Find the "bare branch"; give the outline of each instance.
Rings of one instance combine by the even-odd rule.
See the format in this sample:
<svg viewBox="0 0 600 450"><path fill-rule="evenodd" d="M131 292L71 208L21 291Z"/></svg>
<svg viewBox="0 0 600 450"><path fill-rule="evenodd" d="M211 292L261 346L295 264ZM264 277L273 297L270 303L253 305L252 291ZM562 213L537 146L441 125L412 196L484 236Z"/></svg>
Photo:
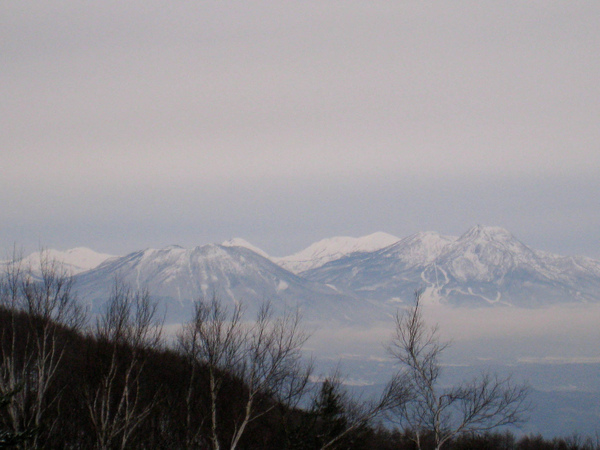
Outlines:
<svg viewBox="0 0 600 450"><path fill-rule="evenodd" d="M17 433L33 429L41 429L43 423L47 434L52 431L57 419L49 416L48 410L60 401L62 389L53 389L58 370L61 365L67 343L64 334L59 339L60 327L76 331L80 330L86 320L86 315L73 292L72 278L62 265L51 259L46 251L41 251L40 262L40 275L34 274L31 267L24 267L22 259L15 251L12 260L6 266L0 284L0 304L11 313L11 322L3 329L1 345L0 388L4 391L11 391L21 386L8 409L13 431ZM44 437L37 432L29 443L35 449ZM21 331L16 331L19 326L15 317L21 312L26 313L21 319Z"/></svg>
<svg viewBox="0 0 600 450"><path fill-rule="evenodd" d="M156 318L157 303L152 301L147 290L133 292L129 286L117 279L115 283L104 314L97 319L95 333L97 339L111 346L110 363L102 375L100 384L95 390L86 392L87 408L94 427L97 448L111 448L117 446L125 450L133 434L149 415L159 399L156 391L150 399L142 400L141 379L145 365L145 355L147 350L161 347L162 320Z"/></svg>
<svg viewBox="0 0 600 450"><path fill-rule="evenodd" d="M297 311L275 317L271 303L266 302L260 307L254 323L242 323L243 307L238 304L230 311L214 296L210 301L197 301L194 319L184 326L178 338L179 349L192 363L207 370L209 378L211 429L211 441L213 449L220 449L221 439L219 401L221 390L227 374L233 374L244 384L242 408L232 419L234 431L228 446L235 449L249 424L275 408L278 398L291 404L304 393L310 372L301 362L301 348L308 337L300 327L301 317ZM191 398L190 390L187 396Z"/></svg>
<svg viewBox="0 0 600 450"><path fill-rule="evenodd" d="M522 422L528 407L526 400L529 391L526 386L513 384L509 378L502 379L490 374L485 374L468 382L448 390L441 389L438 384L441 371L440 357L449 344L440 342L437 326L428 327L422 317L421 304L421 291L416 291L414 305L406 311L396 315L396 326L395 333L388 347L389 353L402 365L402 381L408 391L403 392L407 401L393 406L393 416L413 435L418 448L421 448L421 433L432 433L435 439L436 449L440 449L448 440L461 433L487 431L506 425L516 425Z"/></svg>

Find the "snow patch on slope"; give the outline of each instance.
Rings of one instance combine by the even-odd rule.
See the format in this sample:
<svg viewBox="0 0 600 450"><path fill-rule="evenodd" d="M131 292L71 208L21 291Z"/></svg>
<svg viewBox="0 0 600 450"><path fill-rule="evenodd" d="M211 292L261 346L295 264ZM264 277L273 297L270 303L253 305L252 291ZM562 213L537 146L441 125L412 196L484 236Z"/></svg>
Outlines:
<svg viewBox="0 0 600 450"><path fill-rule="evenodd" d="M268 254L261 249L255 246L243 239L239 238L233 238L223 242L221 245L227 247L240 247L248 249L266 258L270 258Z"/></svg>
<svg viewBox="0 0 600 450"><path fill-rule="evenodd" d="M398 237L382 232L378 232L358 238L350 237L335 237L319 241L313 244L301 251L291 255L283 257L270 258L280 266L294 273L300 273L304 271L322 266L328 262L339 259L350 254L361 252L372 252L389 246L400 240Z"/></svg>
<svg viewBox="0 0 600 450"><path fill-rule="evenodd" d="M97 267L104 262L114 257L114 255L99 253L85 247L79 247L63 251L51 249L43 250L39 252L35 252L25 257L21 262L26 267L30 267L34 274L40 274L42 261L50 262L56 261L61 264L71 274L75 275Z"/></svg>
<svg viewBox="0 0 600 450"><path fill-rule="evenodd" d="M382 256L389 258L395 258L409 264L417 266L423 266L432 263L459 238L452 236L445 236L433 231L427 232L418 232L399 241L389 248L382 252Z"/></svg>

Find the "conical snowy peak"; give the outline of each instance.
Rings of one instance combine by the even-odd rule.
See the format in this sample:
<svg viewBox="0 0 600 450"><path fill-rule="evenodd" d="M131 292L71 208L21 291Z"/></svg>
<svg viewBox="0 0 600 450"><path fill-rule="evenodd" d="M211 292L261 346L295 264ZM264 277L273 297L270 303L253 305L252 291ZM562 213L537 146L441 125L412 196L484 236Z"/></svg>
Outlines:
<svg viewBox="0 0 600 450"><path fill-rule="evenodd" d="M272 259L279 265L295 273L301 273L314 268L322 266L329 262L354 253L375 251L393 244L399 240L398 237L382 232L377 232L369 235L357 238L344 236L324 239L313 244L301 251L289 256Z"/></svg>
<svg viewBox="0 0 600 450"><path fill-rule="evenodd" d="M482 281L489 281L502 278L510 271L518 268L536 270L540 265L540 260L535 252L515 238L511 233L501 227L486 227L479 225L469 230L459 238L455 242L448 250L441 255L437 264L447 267L452 275L461 280L475 279Z"/></svg>
<svg viewBox="0 0 600 450"><path fill-rule="evenodd" d="M510 272L519 269L531 268L532 270L539 265L539 259L533 251L518 240L505 229L497 227L486 227L479 225L468 231L459 238L435 261L438 266L446 268L448 275L463 281L473 280L482 281L490 281L502 279Z"/></svg>

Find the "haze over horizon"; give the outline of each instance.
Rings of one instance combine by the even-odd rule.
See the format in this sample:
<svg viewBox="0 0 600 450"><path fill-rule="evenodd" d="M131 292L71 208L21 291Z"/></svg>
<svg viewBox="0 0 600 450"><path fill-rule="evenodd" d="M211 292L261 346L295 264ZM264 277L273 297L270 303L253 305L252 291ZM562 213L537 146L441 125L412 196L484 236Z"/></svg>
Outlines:
<svg viewBox="0 0 600 450"><path fill-rule="evenodd" d="M95 258L101 261L112 256L121 257L133 253L150 249L167 249L172 247L190 249L211 245L230 246L238 246L246 248L281 265L281 261L295 257L318 258L313 252L319 252L325 249L335 255L336 249L342 253L349 254L353 252L369 252L375 249L381 249L402 240L423 235L435 235L447 238L459 239L464 235L468 235L477 229L487 230L493 232L505 233L520 241L511 231L502 227L478 224L454 236L433 230L421 231L405 236L396 236L385 232L379 231L362 236L333 236L325 237L309 244L305 247L291 251L289 254L281 255L270 254L242 237L233 237L222 242L206 242L194 244L186 247L179 244L170 244L157 247L151 247L147 246L134 249L130 252L118 254L106 254L84 245L68 248L52 248L41 245L26 251L24 247L16 244L5 254L6 260L11 260L14 256L32 258L36 261L42 253L50 251L50 257L59 261L73 253L72 258L78 259L83 258ZM522 243L534 251L541 251L523 242ZM585 255L565 255L555 254L559 256L587 256ZM360 248L353 248L360 242ZM291 270L283 264L284 269Z"/></svg>
<svg viewBox="0 0 600 450"><path fill-rule="evenodd" d="M122 254L143 248L177 244L189 247L241 237L274 256L291 254L323 238L386 232L401 238L422 230L457 236L476 224L503 226L532 248L568 255L580 254L600 259L600 84L599 2L442 1L434 4L341 2L165 3L153 1L91 3L71 0L57 4L9 0L0 5L0 82L2 129L0 147L1 250L8 251L15 244L33 252L41 246L63 250L84 245L103 253Z"/></svg>

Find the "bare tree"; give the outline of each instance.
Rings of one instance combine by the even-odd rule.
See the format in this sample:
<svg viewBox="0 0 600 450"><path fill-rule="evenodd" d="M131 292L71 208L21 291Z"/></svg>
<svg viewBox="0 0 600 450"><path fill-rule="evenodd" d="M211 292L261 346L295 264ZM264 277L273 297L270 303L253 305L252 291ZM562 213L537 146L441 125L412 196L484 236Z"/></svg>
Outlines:
<svg viewBox="0 0 600 450"><path fill-rule="evenodd" d="M218 450L223 444L223 431L219 428L222 421L219 410L221 390L226 377L233 375L244 384L240 411L228 418L233 430L228 445L231 450L237 448L244 433L251 422L266 414L277 406L274 399L283 398L289 401L302 394L302 387L306 386L301 361L301 348L308 337L300 327L300 316L298 312L285 314L275 318L271 305L266 302L260 309L253 323L243 323L243 308L237 304L230 313L214 295L211 301L200 301L196 303L194 319L183 328L178 340L181 351L191 359L195 366L208 372L210 397L210 442L213 449ZM192 398L193 387L191 383L188 399Z"/></svg>
<svg viewBox="0 0 600 450"><path fill-rule="evenodd" d="M297 388L298 375L302 373L302 346L309 337L301 328L301 318L298 310L275 317L270 303L266 302L260 307L255 323L249 327L240 366L234 371L247 387L244 412L236 427L230 448L235 449L248 424L273 409L276 405L271 399L277 400L283 396L287 398L294 393L292 389ZM297 391L294 395L301 395L302 391Z"/></svg>
<svg viewBox="0 0 600 450"><path fill-rule="evenodd" d="M112 292L103 315L98 318L96 324L95 335L99 342L110 346L110 360L96 387L85 393L88 412L95 432L95 446L100 449L116 448L127 449L134 433L149 415L157 403L158 393L143 397L141 381L145 365L145 354L148 350L158 348L162 341L162 320L157 318L157 303L152 301L147 290L133 291L123 282L116 280Z"/></svg>
<svg viewBox="0 0 600 450"><path fill-rule="evenodd" d="M58 418L48 415L50 408L58 406L62 391L54 383L66 349L65 335L60 333L60 328L79 331L87 318L72 290L72 278L60 263L49 258L47 251L42 251L40 258L40 273L35 275L30 267L24 267L22 260L15 252L12 261L5 266L5 272L0 285L0 302L3 308L11 312L11 321L2 331L1 350L0 388L2 392L16 392L7 408L13 433L22 433L28 430L35 430L31 440L22 446L36 448L44 437L51 434Z"/></svg>
<svg viewBox="0 0 600 450"><path fill-rule="evenodd" d="M436 450L441 449L444 444L454 437L462 433L488 431L504 425L516 425L523 422L525 413L529 407L527 402L528 388L524 385L513 384L510 378L503 378L487 373L462 384L448 389L442 389L439 385L441 370L440 357L449 344L439 341L437 326L428 327L423 318L421 308L421 291L416 291L414 305L403 313L397 313L395 333L387 349L401 365L406 377L410 394L409 400L394 409L395 416L411 435L420 450L424 433L433 435Z"/></svg>
<svg viewBox="0 0 600 450"><path fill-rule="evenodd" d="M214 450L220 449L219 425L218 416L218 401L225 377L224 371L231 371L239 365L245 339L245 332L242 322L242 316L243 310L238 303L230 313L214 295L210 302L198 301L195 305L194 316L191 322L184 325L181 332L178 336L178 343L180 351L190 362L192 369L186 399L187 414L186 415L187 427L186 446L191 447L200 443L202 438L200 426L194 426L192 422L194 415L194 399L200 370L207 370L209 379L210 427L210 439L211 445Z"/></svg>

